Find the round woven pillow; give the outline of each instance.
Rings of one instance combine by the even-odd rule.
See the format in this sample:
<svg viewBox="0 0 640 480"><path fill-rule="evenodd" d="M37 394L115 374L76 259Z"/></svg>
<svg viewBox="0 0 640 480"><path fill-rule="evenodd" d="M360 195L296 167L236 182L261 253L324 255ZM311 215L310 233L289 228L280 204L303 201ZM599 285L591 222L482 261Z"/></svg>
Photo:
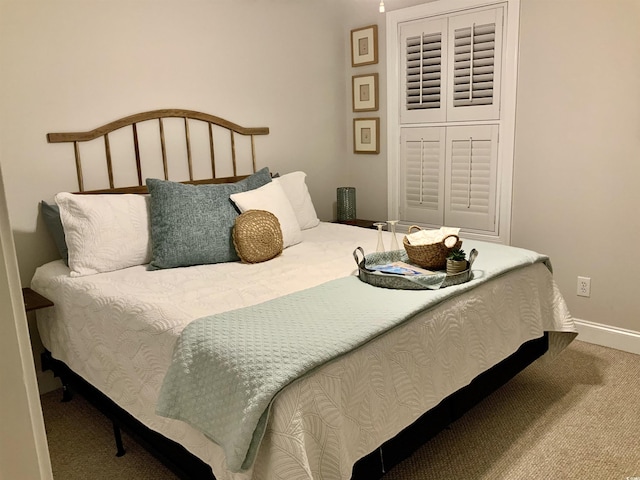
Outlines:
<svg viewBox="0 0 640 480"><path fill-rule="evenodd" d="M283 249L283 237L281 228L277 217L268 211L260 210L248 210L236 217L232 235L234 245L238 255L243 262L248 263L257 263L269 260L279 255Z"/></svg>

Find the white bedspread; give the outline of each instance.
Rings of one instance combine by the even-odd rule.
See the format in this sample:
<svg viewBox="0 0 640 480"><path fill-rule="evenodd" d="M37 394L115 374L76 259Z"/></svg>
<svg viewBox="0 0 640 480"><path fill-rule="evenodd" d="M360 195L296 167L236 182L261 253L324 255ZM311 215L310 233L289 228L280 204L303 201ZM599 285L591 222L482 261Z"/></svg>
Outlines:
<svg viewBox="0 0 640 480"><path fill-rule="evenodd" d="M154 415L158 392L169 363L177 336L190 321L200 317L258 303L356 272L352 252L358 245L371 253L377 242L376 231L322 222L318 227L303 232L303 242L285 250L281 256L264 264L250 265L234 263L147 272L144 266L79 278L70 278L68 269L60 260L38 268L31 287L53 300L56 307L38 311L38 326L44 344L52 353L147 426L176 441L209 464L218 479L349 479L353 463L399 432L450 393L469 383L473 378L515 351L523 342L540 336L544 330L561 333L551 335L551 352L563 348L576 334L565 304L547 268L539 263L504 275L440 305L399 328L290 385L275 399L269 424L253 469L242 473L228 473L222 449L184 423ZM464 249L477 248L480 253L473 269L482 276L482 251L497 246L464 240Z"/></svg>

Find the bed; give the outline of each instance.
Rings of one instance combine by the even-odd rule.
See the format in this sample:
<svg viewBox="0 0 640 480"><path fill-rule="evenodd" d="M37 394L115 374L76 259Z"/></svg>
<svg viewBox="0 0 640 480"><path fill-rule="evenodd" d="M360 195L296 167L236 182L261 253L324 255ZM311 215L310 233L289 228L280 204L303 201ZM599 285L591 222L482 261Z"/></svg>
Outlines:
<svg viewBox="0 0 640 480"><path fill-rule="evenodd" d="M83 393L113 421L119 455L123 453L118 431L124 427L183 478L250 479L326 479L377 478L434 434L539 357L550 358L562 350L576 335L574 324L552 276L549 260L536 252L464 239L464 247L479 251L471 282L438 290L403 292L377 288L359 281L353 253L357 247L374 252L378 238L374 230L318 221L302 171L278 175L258 167L255 136L268 134L268 128L245 128L218 117L188 110L160 110L129 116L88 132L49 134L48 141L73 143L79 192L55 195L68 255L38 268L30 286L54 302L55 307L37 311L38 327L46 350L42 367L54 369L66 388ZM290 366L293 357L312 348L316 338L327 334L329 343L346 345L278 386L267 402L262 428L239 453L195 420L170 413L164 407L167 384L187 332L204 319L216 329L249 325L234 337L217 329L213 337L226 339L214 348L235 350L254 334L262 339L271 325L272 314L276 341L287 341L283 365ZM252 263L237 260L231 225L243 211L268 210L280 220L283 245L281 253L269 260ZM86 188L82 143L100 141L108 188ZM121 188L115 139L130 145L128 160L134 181ZM183 401L206 405L204 415L215 416L233 405L208 406L201 391ZM311 344L292 344L295 330L314 332ZM391 312L414 302L414 310L389 323ZM244 403L227 416L240 415L240 423L250 416ZM226 216L209 217L211 209L229 209L239 209ZM257 376L270 377L272 358L251 363L270 367ZM166 136L170 128L181 133L180 147ZM179 151L182 167L172 167L171 152ZM152 148L140 132L150 133L160 145ZM169 179L176 169L187 179L181 183ZM196 234L191 230L204 223L214 226ZM391 233L383 232L385 243L389 246ZM247 356L244 346L234 359ZM225 396L234 393L227 380ZM207 178L195 178L204 170Z"/></svg>

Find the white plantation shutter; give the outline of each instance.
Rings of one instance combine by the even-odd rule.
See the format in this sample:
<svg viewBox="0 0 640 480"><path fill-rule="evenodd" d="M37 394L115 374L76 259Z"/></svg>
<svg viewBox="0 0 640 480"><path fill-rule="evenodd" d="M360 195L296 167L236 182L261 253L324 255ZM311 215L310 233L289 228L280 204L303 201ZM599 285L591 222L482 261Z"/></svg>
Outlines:
<svg viewBox="0 0 640 480"><path fill-rule="evenodd" d="M447 98L447 121L499 119L502 45L502 8L495 9L450 17L448 33L449 38L448 67L453 88L451 93Z"/></svg>
<svg viewBox="0 0 640 480"><path fill-rule="evenodd" d="M501 104L503 49L508 2L418 18L413 18L397 23L397 67L400 144L396 182L398 196L396 205L399 220L405 223L434 227L444 225L461 228L464 232L481 235L497 235L503 223L502 204L498 209L498 170L504 154L498 143L498 133L503 127ZM505 195L506 211L510 211L509 198ZM509 149L508 140L502 148Z"/></svg>
<svg viewBox="0 0 640 480"><path fill-rule="evenodd" d="M493 103L493 89L495 42L495 24L475 25L455 31L454 83L453 102L454 107L476 105L485 105Z"/></svg>
<svg viewBox="0 0 640 480"><path fill-rule="evenodd" d="M445 119L445 89L447 73L446 66L443 62L443 53L446 49L447 42L446 27L446 19L439 19L407 24L401 27L402 68L403 72L402 76L403 94L401 114L401 123L408 123L423 121L441 121Z"/></svg>
<svg viewBox="0 0 640 480"><path fill-rule="evenodd" d="M407 61L407 93L406 97L407 109L422 109L439 108L441 100L441 55L442 33L435 33L431 34L422 34L418 36L408 37L406 41Z"/></svg>
<svg viewBox="0 0 640 480"><path fill-rule="evenodd" d="M493 230L495 221L498 134L498 125L448 127L446 135L447 148L446 157L447 168L446 177L445 211L444 216L447 225L458 226L471 229L484 230Z"/></svg>
<svg viewBox="0 0 640 480"><path fill-rule="evenodd" d="M445 129L441 127L427 127L423 128L406 128L402 130L401 139L402 150L401 159L401 174L402 182L400 188L400 219L405 220L409 219L414 222L419 222L441 224L443 219L444 209L444 191Z"/></svg>

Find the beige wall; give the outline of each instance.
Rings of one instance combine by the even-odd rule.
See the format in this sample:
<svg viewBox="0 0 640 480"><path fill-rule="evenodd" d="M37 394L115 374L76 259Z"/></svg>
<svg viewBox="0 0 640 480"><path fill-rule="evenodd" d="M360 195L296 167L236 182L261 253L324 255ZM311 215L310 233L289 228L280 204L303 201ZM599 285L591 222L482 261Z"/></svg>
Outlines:
<svg viewBox="0 0 640 480"><path fill-rule="evenodd" d="M635 247L640 244L640 187L640 87L640 3L636 0L523 0L522 4L512 236L513 244L542 251L551 256L557 281L573 315L580 319L640 331L640 297L637 293L637 277L634 270ZM592 277L592 293L590 298L576 297L577 275Z"/></svg>
<svg viewBox="0 0 640 480"><path fill-rule="evenodd" d="M387 220L387 164L386 117L387 113L386 90L387 86L386 77L386 17L378 11L379 0L344 0L349 9L348 13L350 20L346 29L350 30L374 24L378 25L378 35L379 63L374 65L351 67L350 56L348 60L345 85L348 101L347 110L348 149L344 154L346 161L345 181L356 189L357 214L359 218L381 221ZM351 111L351 77L360 74L379 73L379 110L375 112L355 113ZM352 127L354 118L371 117L380 117L381 127L381 139L380 154L376 155L353 153ZM421 0L385 0L386 12L429 2Z"/></svg>

